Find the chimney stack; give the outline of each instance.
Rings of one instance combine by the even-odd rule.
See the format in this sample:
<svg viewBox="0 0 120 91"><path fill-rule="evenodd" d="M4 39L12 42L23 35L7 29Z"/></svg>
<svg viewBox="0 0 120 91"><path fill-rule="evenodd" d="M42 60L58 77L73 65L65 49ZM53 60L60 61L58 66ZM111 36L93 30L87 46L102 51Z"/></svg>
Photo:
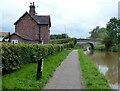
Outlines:
<svg viewBox="0 0 120 91"><path fill-rule="evenodd" d="M29 4L31 5L28 7L30 7L29 14L33 16L34 18L35 14L35 9L34 2Z"/></svg>

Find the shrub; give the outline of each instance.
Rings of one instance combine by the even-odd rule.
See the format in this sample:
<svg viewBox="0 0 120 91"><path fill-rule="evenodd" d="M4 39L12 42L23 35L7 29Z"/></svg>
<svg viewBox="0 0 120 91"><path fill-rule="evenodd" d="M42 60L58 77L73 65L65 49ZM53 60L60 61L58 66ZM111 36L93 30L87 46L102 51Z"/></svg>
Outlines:
<svg viewBox="0 0 120 91"><path fill-rule="evenodd" d="M30 63L35 62L42 57L46 57L47 55L51 55L57 53L55 52L59 52L63 51L64 48L69 48L67 47L72 48L74 45L72 41L71 43L61 44L43 44L45 45L39 44L26 44L20 43L20 44L4 43L2 45L2 67L3 73L6 72L10 72L16 70L17 70L23 66L21 65L27 64L25 63Z"/></svg>
<svg viewBox="0 0 120 91"><path fill-rule="evenodd" d="M97 50L102 50L100 51L105 50L106 50L105 47L105 45L103 44L99 44L101 45L95 45L94 49Z"/></svg>
<svg viewBox="0 0 120 91"><path fill-rule="evenodd" d="M120 44L116 45L115 45L110 48L109 51L118 52L120 52Z"/></svg>
<svg viewBox="0 0 120 91"><path fill-rule="evenodd" d="M72 42L75 44L76 44L76 39L74 38L67 38L65 39L58 39L50 40L50 43L53 44L62 44Z"/></svg>

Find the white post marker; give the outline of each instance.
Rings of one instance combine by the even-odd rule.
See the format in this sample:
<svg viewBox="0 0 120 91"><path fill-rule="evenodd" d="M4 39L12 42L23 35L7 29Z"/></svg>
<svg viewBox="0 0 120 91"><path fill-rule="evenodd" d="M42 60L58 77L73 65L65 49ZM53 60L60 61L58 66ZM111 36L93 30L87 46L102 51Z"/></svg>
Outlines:
<svg viewBox="0 0 120 91"><path fill-rule="evenodd" d="M43 69L44 59L42 59L41 71L42 73Z"/></svg>

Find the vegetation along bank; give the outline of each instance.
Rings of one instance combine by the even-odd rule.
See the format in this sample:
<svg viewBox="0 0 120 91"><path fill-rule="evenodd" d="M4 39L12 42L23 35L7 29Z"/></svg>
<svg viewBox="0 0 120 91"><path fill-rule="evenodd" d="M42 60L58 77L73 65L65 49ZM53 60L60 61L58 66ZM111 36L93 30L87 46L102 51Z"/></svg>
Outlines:
<svg viewBox="0 0 120 91"><path fill-rule="evenodd" d="M103 28L101 28L98 26L91 31L90 34L91 34L90 38L99 39L103 41L101 42L105 45L99 45L94 48L100 50L112 51L116 52L120 52L120 19L116 18L111 18L108 23L107 23L105 28L101 27Z"/></svg>
<svg viewBox="0 0 120 91"><path fill-rule="evenodd" d="M107 50L104 44L99 44L101 45L95 45L94 48L95 50L106 51L119 52L120 52L120 45L115 45L113 46Z"/></svg>
<svg viewBox="0 0 120 91"><path fill-rule="evenodd" d="M98 69L92 61L93 60L90 60L88 56L84 54L83 50L81 49L79 49L78 54L79 52L80 67L81 65L83 80L84 80L84 84L86 89L111 89L108 83L108 82L103 74L100 73Z"/></svg>

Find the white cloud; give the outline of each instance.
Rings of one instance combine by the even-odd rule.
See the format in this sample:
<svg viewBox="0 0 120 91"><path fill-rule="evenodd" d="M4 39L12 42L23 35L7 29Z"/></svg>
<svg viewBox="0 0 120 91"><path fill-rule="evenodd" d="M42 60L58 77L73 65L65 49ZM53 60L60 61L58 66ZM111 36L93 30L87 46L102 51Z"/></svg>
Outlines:
<svg viewBox="0 0 120 91"><path fill-rule="evenodd" d="M73 37L88 37L89 35L89 31L91 31L94 27L99 26L105 26L105 25L111 17L117 17L117 9L118 1L120 0L34 0L35 4L38 8L36 7L36 10L37 14L41 14L43 15L48 14L51 16L51 20L52 24L51 31L52 34L57 33L65 33L65 29L64 26L66 26L66 30L69 35ZM25 11L29 11L29 6L30 2L33 2L33 0L2 0L0 4L1 9L2 7L3 13L3 31L14 31L14 27L13 24ZM4 29L9 29L7 30Z"/></svg>

